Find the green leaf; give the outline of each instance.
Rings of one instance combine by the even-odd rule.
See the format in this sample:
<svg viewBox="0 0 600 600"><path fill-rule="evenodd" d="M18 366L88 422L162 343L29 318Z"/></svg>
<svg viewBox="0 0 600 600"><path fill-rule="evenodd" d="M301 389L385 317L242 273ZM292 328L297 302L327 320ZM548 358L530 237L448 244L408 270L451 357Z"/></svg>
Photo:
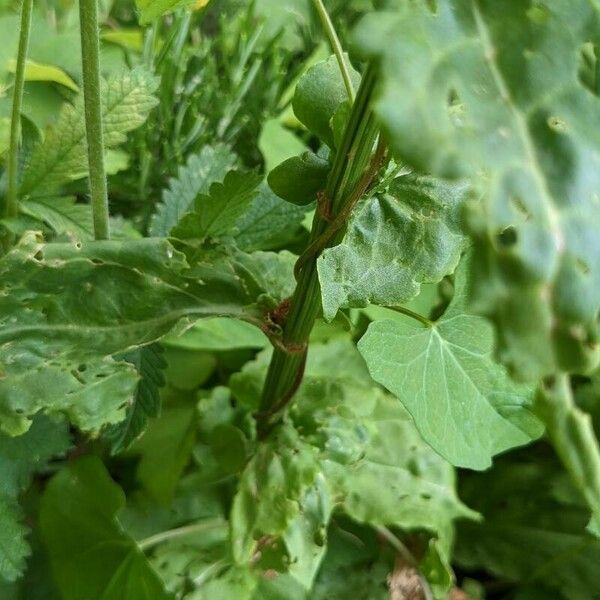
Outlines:
<svg viewBox="0 0 600 600"><path fill-rule="evenodd" d="M192 350L217 351L222 351L246 348L263 348L268 345L268 338L256 327L246 322L228 318L215 318L199 321L181 335L166 337L163 341L167 346Z"/></svg>
<svg viewBox="0 0 600 600"><path fill-rule="evenodd" d="M20 208L22 212L48 224L57 234L65 234L73 236L79 239L94 239L91 206L84 204L78 204L74 197L51 197L42 196L22 202Z"/></svg>
<svg viewBox="0 0 600 600"><path fill-rule="evenodd" d="M219 144L214 146L205 146L199 154L190 156L186 165L179 168L178 177L169 181L169 188L163 192L163 202L158 205L150 226L150 232L152 236L163 237L167 236L171 230L192 207L195 200L200 194L208 194L211 184L222 181L236 162L236 156L224 145Z"/></svg>
<svg viewBox="0 0 600 600"><path fill-rule="evenodd" d="M179 8L190 8L197 0L136 0L135 3L139 13L139 21L140 25L147 25L156 19Z"/></svg>
<svg viewBox="0 0 600 600"><path fill-rule="evenodd" d="M116 454L124 450L143 432L149 418L158 416L161 406L159 390L165 383L163 372L167 364L162 355L164 351L159 344L155 343L137 349L126 354L123 358L135 366L140 378L131 404L127 409L126 418L120 423L110 428L105 434L111 441L111 452Z"/></svg>
<svg viewBox="0 0 600 600"><path fill-rule="evenodd" d="M230 518L234 559L240 564L247 564L262 544L257 545L258 541L266 536L281 536L300 512L300 501L308 489L312 486L319 471L319 466L316 449L302 441L295 430L288 426L281 426L268 441L260 444L256 452L243 473L233 504Z"/></svg>
<svg viewBox="0 0 600 600"><path fill-rule="evenodd" d="M263 125L258 142L258 146L265 161L265 171L269 172L278 165L284 161L305 151L307 146L290 130L283 125L280 119L269 119Z"/></svg>
<svg viewBox="0 0 600 600"><path fill-rule="evenodd" d="M62 69L53 65L39 63L32 60L26 60L24 76L26 81L41 81L57 83L62 85L75 92L79 92L79 88L67 73ZM13 73L16 71L16 61L12 58L8 64L8 70Z"/></svg>
<svg viewBox="0 0 600 600"><path fill-rule="evenodd" d="M26 558L30 553L29 545L25 539L28 529L23 523L22 511L17 503L20 493L28 488L35 472L43 469L48 461L56 455L64 453L70 445L70 440L65 422L51 419L45 416L39 416L34 421L28 432L15 439L0 432L0 580L14 581L23 573Z"/></svg>
<svg viewBox="0 0 600 600"><path fill-rule="evenodd" d="M403 304L419 294L421 283L435 283L454 271L464 247L464 239L459 227L459 214L466 189L465 185L448 183L424 177L404 176L394 180L385 195L367 200L352 219L347 235L341 244L324 252L317 262L325 318L331 320L340 308L364 307L369 303L392 306Z"/></svg>
<svg viewBox="0 0 600 600"><path fill-rule="evenodd" d="M245 211L256 194L256 189L262 180L261 176L253 172L243 173L232 171L225 176L223 183L213 183L210 187L208 194L202 194L196 197L192 211L183 216L171 231L171 235L180 239L203 239L207 237L216 237L231 233L236 223Z"/></svg>
<svg viewBox="0 0 600 600"><path fill-rule="evenodd" d="M331 120L339 106L349 98L335 56L331 56L330 58L311 67L298 82L292 103L295 115L311 132L330 147L334 147L334 139L331 124ZM360 74L350 67L351 79L356 89L360 83ZM347 55L345 60L349 63Z"/></svg>
<svg viewBox="0 0 600 600"><path fill-rule="evenodd" d="M95 457L87 457L69 465L50 481L42 498L40 512L40 527L50 558L54 575L64 600L86 600L90 598L141 600L158 600L172 598L165 590L162 583L135 542L124 532L117 519L117 515L125 503L124 493L112 480L100 460Z"/></svg>
<svg viewBox="0 0 600 600"><path fill-rule="evenodd" d="M293 256L262 253L247 255L234 251L216 250L197 253L190 269L183 255L165 240L154 239L66 244L43 244L31 233L0 261L0 289L11 292L0 295L0 373L0 413L2 429L19 434L27 428L30 416L39 410L67 412L77 426L86 430L96 430L106 423L116 423L124 418L124 408L133 395L138 379L135 369L126 362L112 360L111 355L156 341L184 317L194 318L227 315L235 316L258 324L263 318L263 302L274 306L290 295L293 285Z"/></svg>
<svg viewBox="0 0 600 600"><path fill-rule="evenodd" d="M165 407L163 413L159 418L152 421L142 437L137 440L128 450L129 455L139 455L140 459L136 473L137 479L152 498L161 504L167 505L171 502L177 484L190 458L196 435L196 412L194 406L176 405Z"/></svg>
<svg viewBox="0 0 600 600"><path fill-rule="evenodd" d="M377 526L395 526L407 531L424 528L439 537L446 557L449 553L452 536L452 522L460 518L473 518L477 515L461 503L455 492L455 478L453 470L445 461L435 455L427 445L423 443L407 414L395 400L386 395L379 395L366 423L369 441L365 448L365 456L353 464L343 465L331 460L325 462L324 467L326 475L341 501L341 506L345 513L357 521Z"/></svg>
<svg viewBox="0 0 600 600"><path fill-rule="evenodd" d="M456 558L459 565L471 571L484 569L504 581L530 586L534 589L549 589L553 591L549 598L561 597L570 600L590 600L598 589L597 566L600 561L600 540L585 532L590 513L554 458L528 449L513 457L509 455L498 460L493 469L485 473L471 473L464 481L460 491L464 500L484 515L482 523L463 522L458 527ZM532 597L524 593L522 599Z"/></svg>
<svg viewBox="0 0 600 600"><path fill-rule="evenodd" d="M435 13L416 1L395 3L395 10L366 16L355 37L364 54L378 63L381 80L375 109L396 155L420 171L442 176L472 176L484 199L472 207L469 226L476 243L472 292L476 310L492 318L498 329L499 357L521 379L535 379L559 370L579 372L592 369L600 358L598 314L600 307L600 249L596 229L600 219L600 205L595 199L600 183L600 171L597 166L600 139L592 133L600 129L600 102L579 79L581 49L600 34L599 10L595 2L560 0L550 3L439 0Z"/></svg>
<svg viewBox="0 0 600 600"><path fill-rule="evenodd" d="M49 128L43 140L37 143L27 161L21 180L20 192L21 196L44 195L70 181L87 176L87 162L83 105L83 98L79 96L74 105L68 104L64 105L55 125ZM136 69L101 82L102 111L104 130L104 142L107 147L118 145L126 139L126 133L143 124L149 112L158 103L152 94L158 84L157 80L142 69Z"/></svg>
<svg viewBox="0 0 600 600"><path fill-rule="evenodd" d="M22 574L25 567L25 560L29 556L30 552L29 546L26 540L27 528L22 522L23 518L21 511L14 503L8 502L0 496L0 577L8 581L16 581Z"/></svg>
<svg viewBox="0 0 600 600"><path fill-rule="evenodd" d="M575 405L568 376L559 376L553 381L541 385L536 397L536 412L546 426L547 434L563 464L592 511L592 519L589 525L589 530L600 538L600 446L594 432L591 417L583 412Z"/></svg>
<svg viewBox="0 0 600 600"><path fill-rule="evenodd" d="M302 206L314 202L317 198L317 194L325 189L330 166L328 161L323 159L308 150L301 155L289 158L279 165L269 173L268 184L276 195L290 203Z"/></svg>
<svg viewBox="0 0 600 600"><path fill-rule="evenodd" d="M467 264L457 274L455 295L447 310L437 322L427 325L411 321L375 321L357 346L369 367L372 377L397 396L413 418L417 428L427 443L454 465L476 469L488 468L493 456L509 448L527 443L542 433L541 425L531 412L532 388L512 382L504 368L492 361L493 333L491 325L483 318L464 312Z"/></svg>
<svg viewBox="0 0 600 600"><path fill-rule="evenodd" d="M278 198L265 183L259 187L257 195L251 203L245 213L235 225L236 232L234 236L236 245L242 250L249 252L257 250L268 250L282 247L297 238L305 213L302 207L295 206Z"/></svg>

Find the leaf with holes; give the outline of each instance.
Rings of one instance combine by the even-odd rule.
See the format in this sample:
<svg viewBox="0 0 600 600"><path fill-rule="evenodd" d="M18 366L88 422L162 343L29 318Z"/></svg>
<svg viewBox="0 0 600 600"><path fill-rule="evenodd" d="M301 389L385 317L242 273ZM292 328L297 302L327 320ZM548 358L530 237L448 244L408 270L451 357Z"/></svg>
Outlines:
<svg viewBox="0 0 600 600"><path fill-rule="evenodd" d="M558 370L583 371L598 363L600 355L598 314L600 307L600 245L597 230L600 219L600 137L600 100L579 78L581 49L600 35L600 11L596 3L585 0L533 3L515 0L499 3L492 0L440 0L434 12L423 3L408 2L394 3L394 10L366 16L354 36L364 55L375 60L381 77L375 107L395 154L415 168L441 176L471 175L484 198L469 211L470 231L476 243L471 295L477 311L492 317L498 330L499 356L518 377L531 380Z"/></svg>

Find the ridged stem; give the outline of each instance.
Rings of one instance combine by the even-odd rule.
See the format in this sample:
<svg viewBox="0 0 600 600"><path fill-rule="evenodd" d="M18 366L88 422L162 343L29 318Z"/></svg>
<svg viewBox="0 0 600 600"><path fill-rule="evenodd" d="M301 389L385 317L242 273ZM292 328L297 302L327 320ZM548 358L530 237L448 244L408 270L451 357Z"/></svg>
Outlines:
<svg viewBox="0 0 600 600"><path fill-rule="evenodd" d="M104 149L100 87L99 50L98 10L97 0L79 0L84 103L90 191L95 240L109 239L110 235L109 224L109 214L107 184L104 160Z"/></svg>

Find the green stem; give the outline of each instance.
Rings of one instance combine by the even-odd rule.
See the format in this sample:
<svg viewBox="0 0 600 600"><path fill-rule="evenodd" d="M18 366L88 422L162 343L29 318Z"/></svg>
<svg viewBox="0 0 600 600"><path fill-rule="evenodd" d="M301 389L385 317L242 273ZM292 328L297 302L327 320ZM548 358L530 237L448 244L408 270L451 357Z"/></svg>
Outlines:
<svg viewBox="0 0 600 600"><path fill-rule="evenodd" d="M25 68L29 42L31 25L33 0L23 0L20 22L20 34L13 92L9 152L7 170L7 191L5 211L5 216L9 218L18 216L18 160L20 141L20 126L23 94L24 90Z"/></svg>
<svg viewBox="0 0 600 600"><path fill-rule="evenodd" d="M79 0L83 80L83 87L90 189L95 239L110 239L107 183L104 161L104 148L100 91L99 46L98 13L97 0Z"/></svg>
<svg viewBox="0 0 600 600"><path fill-rule="evenodd" d="M433 326L433 322L429 319L405 307L399 306L386 306L385 308L399 313L414 319L429 327Z"/></svg>
<svg viewBox="0 0 600 600"><path fill-rule="evenodd" d="M330 17L322 1L323 0L312 0L321 21L324 30L328 38L329 42L338 62L342 76L350 101L353 102L355 98L355 94L354 87L352 82L348 65L344 55L342 47Z"/></svg>
<svg viewBox="0 0 600 600"><path fill-rule="evenodd" d="M154 546L169 540L178 538L226 526L226 522L222 519L217 518L165 531L159 533L144 539L138 542L138 546L141 550L145 551Z"/></svg>
<svg viewBox="0 0 600 600"><path fill-rule="evenodd" d="M584 497L592 512L592 519L589 527L600 537L600 448L589 416L581 411L574 402L568 375L562 374L544 383L536 396L535 411L546 426L547 434L569 475Z"/></svg>
<svg viewBox="0 0 600 600"><path fill-rule="evenodd" d="M292 398L302 379L309 336L321 307L321 295L316 266L317 254L312 254L299 271L297 285L290 302L288 315L283 330L281 342L274 349L266 379L257 420L260 437L264 437L281 416L282 411ZM336 154L333 166L329 176L324 195L332 219L343 212L347 203L353 201L353 192L364 180L365 173L369 168L378 131L370 106L375 79L374 69L370 66L364 75L339 149ZM325 219L320 210L316 211L308 247L312 247L330 227L331 219ZM327 241L327 248L340 242L345 233L345 226L336 230Z"/></svg>

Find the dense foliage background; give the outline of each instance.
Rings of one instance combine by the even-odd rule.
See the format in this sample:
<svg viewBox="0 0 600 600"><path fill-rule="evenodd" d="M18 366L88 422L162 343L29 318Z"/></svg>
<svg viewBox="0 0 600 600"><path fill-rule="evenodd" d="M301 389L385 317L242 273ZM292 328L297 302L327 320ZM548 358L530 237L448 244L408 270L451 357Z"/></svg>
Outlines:
<svg viewBox="0 0 600 600"><path fill-rule="evenodd" d="M70 0L35 1L21 115L17 213L0 219L5 254L0 260L0 599L261 600L420 598L546 600L600 598L600 461L594 432L600 427L600 374L598 370L600 122L598 53L600 12L594 1L331 0L325 3L346 54L350 82L344 80L313 1L301 0L100 1L101 104L109 194L111 241L96 242L89 199L78 6ZM262 390L273 351L300 355L283 334L300 254L299 282L311 267L320 285L319 310L300 384L282 422L269 423ZM0 0L0 195L5 198L21 5ZM357 103L370 92L355 136L365 135L363 168L339 178L355 197L338 231L325 191L347 147Z"/></svg>

